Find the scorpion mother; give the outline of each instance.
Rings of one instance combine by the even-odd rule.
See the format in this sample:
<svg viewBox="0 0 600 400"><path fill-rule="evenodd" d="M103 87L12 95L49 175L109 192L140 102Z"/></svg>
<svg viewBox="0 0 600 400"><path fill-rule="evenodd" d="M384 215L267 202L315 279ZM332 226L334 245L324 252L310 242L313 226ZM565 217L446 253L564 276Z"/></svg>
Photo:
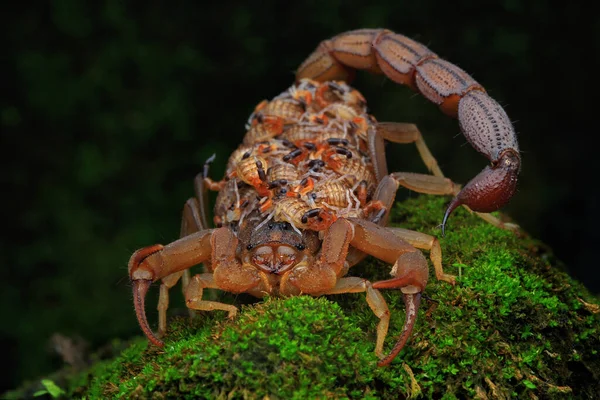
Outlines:
<svg viewBox="0 0 600 400"><path fill-rule="evenodd" d="M464 205L477 212L488 213L505 205L515 191L520 162L516 134L504 110L472 77L456 66L440 58L425 46L402 35L381 29L365 29L347 32L322 42L297 71L295 85L272 100L260 103L250 117L243 142L229 158L225 177L220 182L209 179L207 166L195 180L195 196L184 204L180 239L164 246L159 244L143 248L134 253L129 262L136 314L141 328L152 344L163 346L160 336L165 334L169 291L181 278L187 306L194 310L224 310L233 318L238 310L235 306L203 299L203 290L209 288L258 296L320 295L365 292L368 305L379 319L375 349L381 365L388 365L406 344L415 323L422 293L428 281L428 263L419 249L428 250L438 278L454 285L454 277L442 271L440 244L434 236L386 226L397 189L401 186L421 193L454 195L444 216L442 228L455 207ZM378 122L368 114L364 97L347 84L356 69L382 73L395 82L408 86L439 106L443 112L458 119L461 131L474 148L486 156L492 163L461 189L443 175L417 128L411 124ZM431 175L406 172L388 173L384 150L384 141L415 144ZM379 289L400 290L406 307L406 317L402 333L389 354L384 356L383 348L390 318L388 307ZM373 283L363 278L347 276L349 269L369 254L391 265L391 279ZM146 319L144 300L150 285L160 279L158 335L152 331ZM208 226L206 193L209 189L218 191L215 207L214 228ZM190 278L189 268L203 262L206 271ZM490 215L480 214L492 223L501 224Z"/></svg>

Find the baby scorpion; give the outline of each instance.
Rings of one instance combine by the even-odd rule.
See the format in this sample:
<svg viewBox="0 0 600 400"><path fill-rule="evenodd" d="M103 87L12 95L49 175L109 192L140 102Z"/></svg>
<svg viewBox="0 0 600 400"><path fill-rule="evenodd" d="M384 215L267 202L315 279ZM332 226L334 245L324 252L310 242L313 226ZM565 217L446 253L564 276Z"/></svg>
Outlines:
<svg viewBox="0 0 600 400"><path fill-rule="evenodd" d="M244 144L230 157L225 178L218 184L201 175L195 179L196 195L184 204L181 238L165 246L157 244L135 251L128 263L133 288L135 311L142 330L154 345L163 346L160 336L165 334L168 291L182 276L187 307L196 310L224 310L232 317L238 312L233 305L203 299L203 289L212 288L237 293L246 292L256 296L320 295L364 292L369 306L378 318L375 352L380 358L379 365L388 365L405 345L413 329L422 293L428 281L428 263L419 249L429 250L437 279L454 284L454 277L443 272L439 242L434 236L398 228L385 227L398 188L402 186L421 193L455 195L443 217L443 227L454 209L461 204L482 213L494 211L506 204L515 191L520 162L516 135L504 110L463 70L440 58L425 46L406 37L384 29L363 29L344 33L322 42L296 72L297 84L272 100L261 102L250 118ZM460 129L470 143L492 163L461 189L443 175L415 125L400 123L380 123L366 113L366 102L361 94L346 83L355 68L384 74L393 81L408 86L439 106L447 114L458 118ZM403 172L388 173L384 149L384 140L396 143L414 143L432 175ZM389 354L384 357L384 345L390 318L388 307L379 289L400 290L406 307L406 317L402 333ZM348 271L368 254L392 265L391 279L372 283L366 279L346 275ZM150 285L160 279L158 336L151 330L146 319L144 300ZM221 190L215 211L219 227L208 227L205 196L206 190ZM189 279L189 267L205 262L206 271ZM499 220L487 215L486 219L500 226ZM326 185L336 181L344 186Z"/></svg>

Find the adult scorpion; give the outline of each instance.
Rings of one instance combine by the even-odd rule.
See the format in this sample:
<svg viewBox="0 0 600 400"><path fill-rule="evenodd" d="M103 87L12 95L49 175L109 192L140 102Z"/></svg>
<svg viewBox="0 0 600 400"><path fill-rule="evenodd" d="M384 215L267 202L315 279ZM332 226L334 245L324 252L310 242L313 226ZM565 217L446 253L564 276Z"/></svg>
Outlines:
<svg viewBox="0 0 600 400"><path fill-rule="evenodd" d="M187 306L194 310L224 310L233 318L237 311L236 306L203 299L203 289L210 288L236 293L246 292L258 297L265 296L319 295L365 292L368 305L379 319L375 348L380 366L389 364L405 345L413 329L422 293L428 281L428 263L419 249L428 250L438 279L454 284L454 277L443 272L440 245L435 236L386 226L397 189L401 186L422 193L454 196L443 218L443 229L452 210L461 205L481 213L497 210L507 203L515 191L520 165L520 156L515 132L503 108L465 71L439 57L425 46L405 36L382 29L363 29L344 33L322 42L297 70L295 85L272 100L261 102L250 117L244 141L230 157L225 177L217 182L210 180L206 171L195 178L196 195L184 204L180 239L165 246L158 244L140 249L131 256L128 269L133 288L135 311L142 330L153 345L162 346L161 336L165 333L169 291L182 277ZM366 101L360 93L347 84L357 69L385 75L394 82L408 86L439 106L444 113L457 118L461 131L474 148L486 156L492 163L462 188L445 178L415 125L402 123L378 123L366 110ZM387 173L384 141L399 143L414 143L432 175L403 172ZM389 309L379 289L400 289L406 306L406 319L401 335L388 356L382 353L390 319ZM362 278L347 276L349 270L368 254L392 265L391 279L372 283ZM158 336L150 329L145 314L144 300L151 283L162 280L160 287ZM208 226L206 190L218 190L213 229ZM189 268L203 262L207 271L190 278ZM481 214L492 223L502 224L488 214Z"/></svg>

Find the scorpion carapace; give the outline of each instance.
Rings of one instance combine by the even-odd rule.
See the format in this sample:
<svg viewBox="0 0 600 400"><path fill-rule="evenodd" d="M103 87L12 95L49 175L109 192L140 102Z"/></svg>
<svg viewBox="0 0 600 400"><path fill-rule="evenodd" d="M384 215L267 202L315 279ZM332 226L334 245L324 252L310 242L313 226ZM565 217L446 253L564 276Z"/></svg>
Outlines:
<svg viewBox="0 0 600 400"><path fill-rule="evenodd" d="M319 295L364 292L369 306L379 319L375 351L381 359L379 365L389 364L405 345L415 324L420 298L428 279L428 263L419 249L428 250L438 279L454 284L456 278L443 272L440 244L434 236L385 226L399 185L421 193L454 195L444 219L461 203L481 212L495 209L512 195L519 167L519 157L514 133L503 110L463 71L442 60L418 43L385 30L362 30L344 34L321 44L316 51L299 69L297 83L274 99L260 103L249 118L242 144L230 155L224 179L217 181L209 179L207 166L195 180L196 196L185 202L180 239L165 246L155 245L137 250L129 260L129 272L133 285L135 310L142 329L152 343L162 346L161 336L165 333L169 290L181 277L187 306L194 310L224 310L233 318L238 308L228 304L203 299L203 289L210 288L259 296ZM416 126L403 123L380 123L367 113L365 97L343 81L349 74L343 66L385 73L397 82L408 84L439 104L446 113L457 114L463 131L471 143L492 160L492 165L462 189L444 177ZM414 143L432 175L404 172L388 173L384 149L384 140L399 143ZM382 356L390 318L386 301L378 289L401 290L406 307L406 320L400 337L388 356ZM350 269L368 254L392 265L390 280L372 283L363 278L347 276ZM149 328L145 313L144 299L151 283L161 279L158 336ZM205 194L207 190L218 190L212 229L207 226ZM190 278L189 268L204 262L205 272ZM486 220L502 225L496 218L487 215Z"/></svg>

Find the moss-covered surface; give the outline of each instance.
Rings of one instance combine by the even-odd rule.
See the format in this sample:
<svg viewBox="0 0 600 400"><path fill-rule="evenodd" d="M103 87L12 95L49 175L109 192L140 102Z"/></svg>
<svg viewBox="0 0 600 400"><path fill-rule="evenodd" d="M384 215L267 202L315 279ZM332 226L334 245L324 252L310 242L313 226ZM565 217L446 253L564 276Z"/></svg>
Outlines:
<svg viewBox="0 0 600 400"><path fill-rule="evenodd" d="M374 348L376 320L361 294L338 295L322 298L300 297L284 299L271 299L244 307L232 322L221 312L205 314L190 322L187 318L173 318L164 349L148 346L144 338L137 339L115 359L98 362L88 370L60 382L68 397L83 398L271 398L466 398L597 398L600 391L600 302L562 271L547 248L533 239L496 228L461 209L452 216L446 237L441 239L445 271L459 276L455 287L431 277L425 294L431 299L423 302L412 339L390 367L377 368ZM394 224L439 236L439 225L447 198L419 196L398 204L394 211ZM391 347L403 324L404 308L398 292L384 292L392 313L391 326L386 345ZM374 281L388 276L389 267L373 259L353 268L350 275L366 277ZM12 392L13 399L24 393Z"/></svg>

